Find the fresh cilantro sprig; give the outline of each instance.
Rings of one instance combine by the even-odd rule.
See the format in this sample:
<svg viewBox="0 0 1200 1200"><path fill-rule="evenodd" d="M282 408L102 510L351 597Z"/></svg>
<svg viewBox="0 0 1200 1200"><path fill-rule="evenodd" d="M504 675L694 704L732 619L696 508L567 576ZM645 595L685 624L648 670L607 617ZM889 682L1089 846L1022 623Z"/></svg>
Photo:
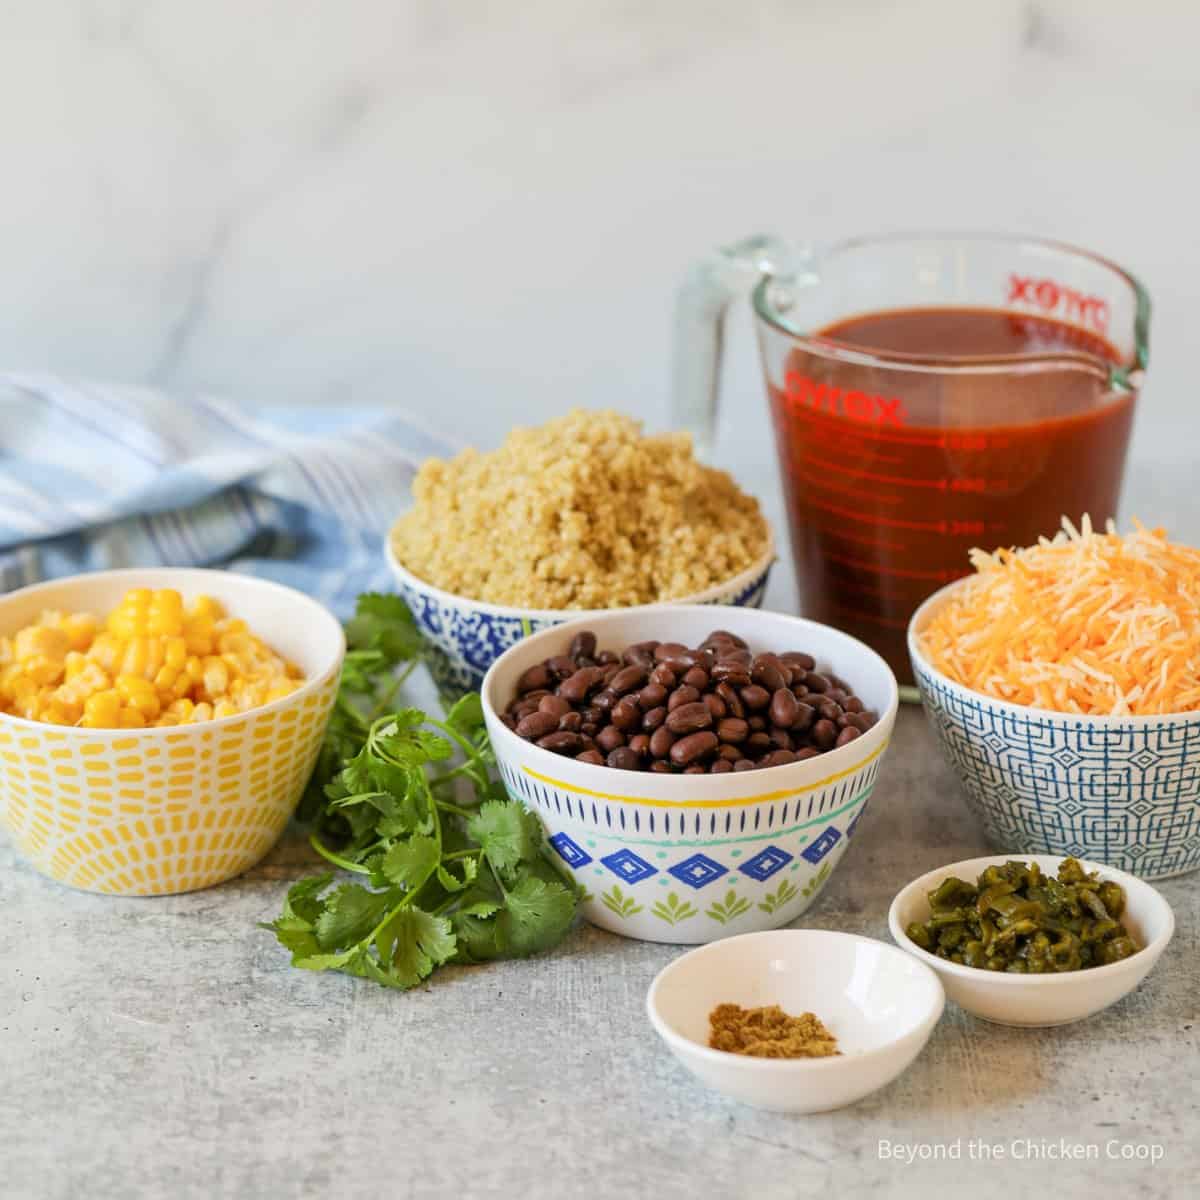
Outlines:
<svg viewBox="0 0 1200 1200"><path fill-rule="evenodd" d="M463 696L440 720L414 708L390 709L396 691L418 663L422 641L401 598L367 593L346 625L348 652L330 726L300 813L311 825L313 849L337 868L359 878L338 883L333 873L302 880L289 889L281 916L267 926L291 953L293 965L310 970L337 970L401 989L416 985L442 964L524 956L556 945L574 920L578 895L547 859L538 818L508 796L492 770L495 765L478 694Z"/></svg>

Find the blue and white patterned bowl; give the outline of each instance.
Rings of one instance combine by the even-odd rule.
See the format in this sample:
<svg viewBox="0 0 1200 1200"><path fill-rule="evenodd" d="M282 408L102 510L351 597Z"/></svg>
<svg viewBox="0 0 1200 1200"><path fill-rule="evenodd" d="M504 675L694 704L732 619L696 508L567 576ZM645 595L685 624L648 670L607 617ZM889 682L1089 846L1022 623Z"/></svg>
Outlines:
<svg viewBox="0 0 1200 1200"><path fill-rule="evenodd" d="M909 651L922 700L948 762L961 780L969 807L978 818L991 845L1001 853L1070 855L1103 863L1149 880L1171 877L1200 868L1200 712L1161 716L1100 717L1054 712L1011 704L961 686L933 667L918 650L917 636L962 580L936 592L914 613L908 632Z"/></svg>
<svg viewBox="0 0 1200 1200"><path fill-rule="evenodd" d="M385 542L385 555L400 592L413 613L418 626L434 651L431 667L440 688L445 692L462 692L479 689L486 671L505 650L530 634L576 619L594 620L608 613L637 611L631 608L592 610L539 610L490 604L465 598L439 589L412 574L395 557L390 534ZM769 543L766 554L750 567L724 583L671 603L759 607L762 603L775 554L773 543Z"/></svg>
<svg viewBox="0 0 1200 1200"><path fill-rule="evenodd" d="M534 635L507 651L488 672L482 691L488 729L507 791L539 814L561 866L585 889L584 914L592 923L626 936L669 943L702 943L727 935L780 927L803 913L814 901L850 844L872 792L897 713L898 695L895 677L882 659L858 640L818 623L755 609L690 605L631 609L583 619ZM529 666L565 651L576 631L590 628L602 649L621 650L632 643L653 638L697 644L714 628L725 628L745 639L754 650L804 650L851 684L866 706L880 713L878 725L846 746L806 761L752 772L689 776L620 771L555 755L518 737L497 719L514 695L517 679Z"/></svg>

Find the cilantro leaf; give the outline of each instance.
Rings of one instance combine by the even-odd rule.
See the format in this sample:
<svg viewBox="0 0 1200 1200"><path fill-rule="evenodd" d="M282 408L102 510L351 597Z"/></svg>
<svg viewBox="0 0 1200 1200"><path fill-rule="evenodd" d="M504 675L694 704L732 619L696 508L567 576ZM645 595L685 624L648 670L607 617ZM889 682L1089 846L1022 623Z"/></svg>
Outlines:
<svg viewBox="0 0 1200 1200"><path fill-rule="evenodd" d="M390 896L388 892L373 892L357 884L346 884L338 888L327 900L325 908L315 923L316 940L321 950L326 952L358 942L367 937L378 923L387 909Z"/></svg>
<svg viewBox="0 0 1200 1200"><path fill-rule="evenodd" d="M375 939L380 964L394 982L394 986L410 987L427 977L435 966L449 961L456 952L456 937L449 919L431 915L418 908L406 907L400 909L388 920Z"/></svg>
<svg viewBox="0 0 1200 1200"><path fill-rule="evenodd" d="M420 766L428 762L441 761L450 757L453 748L446 739L422 727L426 719L425 714L415 709L406 709L394 714L392 720L378 731L372 740L377 753L381 751L397 763L408 766Z"/></svg>
<svg viewBox="0 0 1200 1200"><path fill-rule="evenodd" d="M571 925L576 912L576 898L573 892L560 882L550 882L527 874L504 896L504 914L500 917L508 947L517 956L528 955L555 945Z"/></svg>
<svg viewBox="0 0 1200 1200"><path fill-rule="evenodd" d="M490 800L484 802L468 822L468 834L480 844L493 867L502 872L512 871L521 862L530 861L538 856L542 841L542 831L538 818L517 802L509 800Z"/></svg>
<svg viewBox="0 0 1200 1200"><path fill-rule="evenodd" d="M478 871L478 862L476 858L468 857L459 860L463 873L461 880L454 875L448 867L439 863L436 874L439 883L449 893L457 893L475 881Z"/></svg>
<svg viewBox="0 0 1200 1200"><path fill-rule="evenodd" d="M441 853L438 843L434 838L421 835L415 835L404 841L399 841L388 850L378 867L379 872L391 883L409 890L419 888L437 870Z"/></svg>
<svg viewBox="0 0 1200 1200"><path fill-rule="evenodd" d="M355 615L346 623L347 642L352 651L366 650L379 652L390 665L420 656L423 644L410 610L402 598L395 595L376 593L365 593L358 598Z"/></svg>
<svg viewBox="0 0 1200 1200"><path fill-rule="evenodd" d="M485 722L481 696L476 692L470 692L459 699L448 712L445 719L446 725L466 735L472 735L484 728Z"/></svg>

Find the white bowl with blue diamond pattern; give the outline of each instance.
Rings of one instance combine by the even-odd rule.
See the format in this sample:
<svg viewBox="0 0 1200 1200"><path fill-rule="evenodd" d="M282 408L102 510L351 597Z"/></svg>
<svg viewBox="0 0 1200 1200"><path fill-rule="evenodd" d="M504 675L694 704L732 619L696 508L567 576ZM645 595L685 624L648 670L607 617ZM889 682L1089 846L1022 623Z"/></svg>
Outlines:
<svg viewBox="0 0 1200 1200"><path fill-rule="evenodd" d="M451 693L478 689L487 670L507 648L529 635L566 622L581 619L594 620L606 614L635 611L631 608L592 610L569 609L551 610L495 605L453 594L420 579L398 561L389 535L385 542L385 554L397 586L432 652L430 667L441 689ZM755 563L726 582L670 603L757 607L761 606L776 553L768 531L768 550Z"/></svg>
<svg viewBox="0 0 1200 1200"><path fill-rule="evenodd" d="M577 620L537 633L507 650L490 668L481 688L488 729L506 789L540 816L558 865L584 890L583 913L590 922L624 936L677 944L699 944L730 935L776 928L792 921L813 904L852 841L873 791L894 724L898 701L897 681L883 659L855 638L813 621L749 608L668 605L618 611ZM587 629L596 634L600 648L619 652L636 642L655 638L697 645L718 627L744 638L754 652L798 650L812 654L821 667L843 678L879 719L875 726L847 745L806 761L748 772L688 776L617 770L554 754L516 736L498 718L514 695L518 678L528 667L565 651L576 632Z"/></svg>
<svg viewBox="0 0 1200 1200"><path fill-rule="evenodd" d="M908 646L920 695L945 757L961 782L969 808L979 820L989 844L1002 853L1067 855L1102 863L1146 879L1163 879L1200 868L1200 712L1157 716L1087 716L1016 705L964 687L935 668L919 650L918 636L963 580L936 592L916 611L909 626Z"/></svg>

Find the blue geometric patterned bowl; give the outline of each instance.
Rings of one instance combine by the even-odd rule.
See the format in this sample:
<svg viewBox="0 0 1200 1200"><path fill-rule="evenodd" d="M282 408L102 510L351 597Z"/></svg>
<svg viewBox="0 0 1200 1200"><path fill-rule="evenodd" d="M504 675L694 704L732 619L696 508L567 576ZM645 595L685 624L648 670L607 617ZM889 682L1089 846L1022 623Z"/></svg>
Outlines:
<svg viewBox="0 0 1200 1200"><path fill-rule="evenodd" d="M780 927L803 913L815 900L850 844L871 794L894 723L898 701L896 680L882 658L854 638L812 621L753 609L688 605L632 609L584 619L534 635L507 651L489 670L482 691L488 728L507 791L540 815L560 864L585 890L583 913L590 922L625 936L670 943L702 943L727 935ZM518 737L498 720L525 668L564 651L577 630L591 629L603 649L622 650L631 643L652 638L696 645L714 628L725 628L744 638L753 650L806 650L824 667L849 681L866 706L880 714L878 724L846 746L802 762L752 772L689 776L620 771L555 755Z"/></svg>
<svg viewBox="0 0 1200 1200"><path fill-rule="evenodd" d="M914 614L908 630L909 651L925 710L934 727L944 755L962 783L968 804L992 846L1002 853L1071 855L1107 864L1146 879L1162 879L1200 868L1200 712L1162 716L1102 717L1053 712L1008 703L958 685L932 666L917 649L916 637L961 581L935 592Z"/></svg>
<svg viewBox="0 0 1200 1200"><path fill-rule="evenodd" d="M591 620L610 612L626 612L632 609L572 610L541 610L495 605L465 598L439 589L412 574L396 559L389 536L385 541L385 555L401 594L412 611L418 627L433 650L431 669L441 690L448 693L478 690L489 667L506 649L528 635L565 622L582 618ZM760 607L776 553L770 540L766 552L756 563L724 583L671 603Z"/></svg>

